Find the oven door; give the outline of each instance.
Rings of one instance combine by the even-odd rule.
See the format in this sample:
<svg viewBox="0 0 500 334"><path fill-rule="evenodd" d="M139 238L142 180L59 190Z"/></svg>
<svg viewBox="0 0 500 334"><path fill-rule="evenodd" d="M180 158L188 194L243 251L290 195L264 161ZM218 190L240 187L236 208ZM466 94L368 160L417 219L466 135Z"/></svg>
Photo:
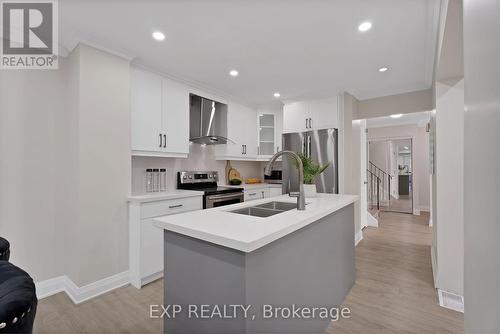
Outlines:
<svg viewBox="0 0 500 334"><path fill-rule="evenodd" d="M244 196L243 192L238 192L236 193L230 193L214 195L210 195L206 196L204 204L205 204L205 208L210 208L228 205L233 204L240 203L244 201Z"/></svg>

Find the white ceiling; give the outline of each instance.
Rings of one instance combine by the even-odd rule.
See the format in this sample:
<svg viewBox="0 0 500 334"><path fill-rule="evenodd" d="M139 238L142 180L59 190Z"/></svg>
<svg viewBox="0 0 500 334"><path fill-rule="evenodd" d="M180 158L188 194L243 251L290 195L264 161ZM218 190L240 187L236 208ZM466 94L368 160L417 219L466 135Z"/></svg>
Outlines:
<svg viewBox="0 0 500 334"><path fill-rule="evenodd" d="M133 57L135 62L201 87L256 105L272 102L274 91L280 91L282 100L331 96L344 89L360 99L382 96L429 88L431 84L436 40L435 26L437 21L436 0L275 0L219 0L133 1L59 0L61 44L69 50L82 41ZM366 20L373 22L373 28L364 34L357 31L358 24ZM162 42L153 41L150 34L156 30L164 32L167 38ZM237 69L241 75L235 78L228 76L229 69ZM377 68L387 65L391 70L379 74Z"/></svg>

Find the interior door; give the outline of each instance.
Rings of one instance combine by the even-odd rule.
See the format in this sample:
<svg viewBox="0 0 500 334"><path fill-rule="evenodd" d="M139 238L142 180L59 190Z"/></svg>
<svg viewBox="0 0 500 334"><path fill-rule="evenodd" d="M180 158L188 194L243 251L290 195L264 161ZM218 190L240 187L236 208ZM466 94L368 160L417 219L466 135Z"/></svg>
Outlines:
<svg viewBox="0 0 500 334"><path fill-rule="evenodd" d="M361 228L368 226L367 217L366 213L368 209L367 196L367 185L368 183L366 170L368 169L368 163L369 159L368 157L366 125L366 120L361 120L359 125L360 147L360 196Z"/></svg>

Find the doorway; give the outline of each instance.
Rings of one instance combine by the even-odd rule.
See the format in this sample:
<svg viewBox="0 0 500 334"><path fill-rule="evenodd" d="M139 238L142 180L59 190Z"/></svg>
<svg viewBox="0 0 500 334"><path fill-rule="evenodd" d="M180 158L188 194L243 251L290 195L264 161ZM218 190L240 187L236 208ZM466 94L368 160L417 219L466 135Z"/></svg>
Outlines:
<svg viewBox="0 0 500 334"><path fill-rule="evenodd" d="M377 181L375 184L379 187L378 192L379 209L382 211L388 211L413 214L413 161L412 138L395 138L389 139L372 140L368 141L368 173L374 177Z"/></svg>

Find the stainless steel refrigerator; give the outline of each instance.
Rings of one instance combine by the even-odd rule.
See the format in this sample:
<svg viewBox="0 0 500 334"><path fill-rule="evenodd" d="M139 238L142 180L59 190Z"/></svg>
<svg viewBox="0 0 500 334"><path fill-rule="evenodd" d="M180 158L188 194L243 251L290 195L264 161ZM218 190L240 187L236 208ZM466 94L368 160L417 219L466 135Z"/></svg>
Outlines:
<svg viewBox="0 0 500 334"><path fill-rule="evenodd" d="M330 162L329 166L316 180L316 185L318 193L338 193L338 129L322 129L313 131L283 134L283 150L288 150L304 154L312 158L316 163L325 164ZM291 191L298 191L298 174L295 166L292 160L289 156L283 156L283 193L287 193Z"/></svg>

